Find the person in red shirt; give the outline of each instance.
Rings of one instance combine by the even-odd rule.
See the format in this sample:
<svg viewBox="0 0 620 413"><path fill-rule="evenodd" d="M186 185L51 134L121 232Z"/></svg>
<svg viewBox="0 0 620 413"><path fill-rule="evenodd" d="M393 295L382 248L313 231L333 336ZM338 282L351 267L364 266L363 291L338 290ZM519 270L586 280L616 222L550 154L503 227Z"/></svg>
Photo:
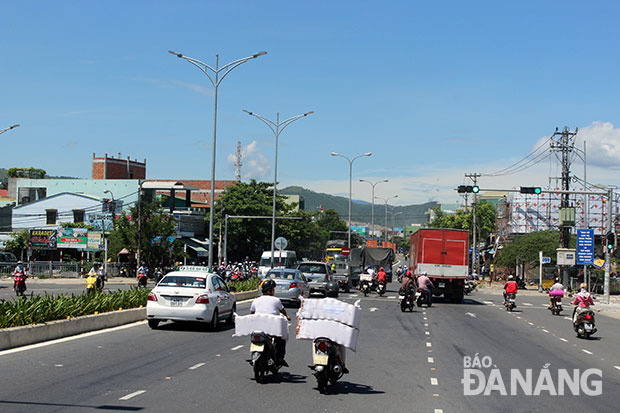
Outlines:
<svg viewBox="0 0 620 413"><path fill-rule="evenodd" d="M384 267L381 267L378 273L377 274L376 278L379 283L387 283L387 275L385 271L384 272Z"/></svg>
<svg viewBox="0 0 620 413"><path fill-rule="evenodd" d="M514 277L513 275L509 275L508 277L508 281L505 283L504 288L504 292L503 294L505 303L507 300L507 295L512 293L517 294L518 288L516 281L514 281Z"/></svg>

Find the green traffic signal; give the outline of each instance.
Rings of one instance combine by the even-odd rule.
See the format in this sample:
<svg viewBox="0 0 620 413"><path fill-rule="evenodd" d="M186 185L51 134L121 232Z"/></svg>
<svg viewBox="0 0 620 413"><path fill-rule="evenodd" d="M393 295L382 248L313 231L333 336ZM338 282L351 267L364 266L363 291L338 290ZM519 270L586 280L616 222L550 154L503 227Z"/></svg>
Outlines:
<svg viewBox="0 0 620 413"><path fill-rule="evenodd" d="M480 189L479 186L472 186L472 192L475 193L479 193Z"/></svg>
<svg viewBox="0 0 620 413"><path fill-rule="evenodd" d="M542 191L541 187L525 187L521 186L520 189L520 193L527 194L534 194L539 195L543 192Z"/></svg>

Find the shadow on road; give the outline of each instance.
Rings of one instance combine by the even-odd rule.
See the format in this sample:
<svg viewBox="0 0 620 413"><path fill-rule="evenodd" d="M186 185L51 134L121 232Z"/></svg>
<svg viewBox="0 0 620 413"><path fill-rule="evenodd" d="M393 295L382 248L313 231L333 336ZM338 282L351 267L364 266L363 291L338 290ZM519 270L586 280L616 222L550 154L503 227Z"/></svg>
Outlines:
<svg viewBox="0 0 620 413"><path fill-rule="evenodd" d="M208 329L208 324L204 323L187 321L171 321L169 322L161 323L157 328L157 330L166 331L189 331L201 333L215 333L219 332L228 331L234 329L234 324L225 324L220 322L215 332Z"/></svg>
<svg viewBox="0 0 620 413"><path fill-rule="evenodd" d="M344 381L336 382L336 385L328 386L328 393L331 394L345 395L348 394L381 394L385 393L384 391L374 390L371 386Z"/></svg>
<svg viewBox="0 0 620 413"><path fill-rule="evenodd" d="M276 375L266 375L264 380L266 384L269 383L284 383L299 384L307 382L307 376L285 372L280 372Z"/></svg>
<svg viewBox="0 0 620 413"><path fill-rule="evenodd" d="M0 405L4 405L2 404L17 406L21 405L25 407L28 406L46 406L52 408L62 408L67 407L67 408L90 409L102 410L123 411L135 411L144 410L144 407L123 406L109 405L86 405L63 403L54 403L36 402L20 401L4 400L0 400Z"/></svg>

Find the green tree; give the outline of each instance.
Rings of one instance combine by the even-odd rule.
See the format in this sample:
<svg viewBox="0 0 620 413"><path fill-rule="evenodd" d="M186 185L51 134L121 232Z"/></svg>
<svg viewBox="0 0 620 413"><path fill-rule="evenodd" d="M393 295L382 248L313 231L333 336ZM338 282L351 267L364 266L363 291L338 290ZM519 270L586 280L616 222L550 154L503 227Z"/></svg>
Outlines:
<svg viewBox="0 0 620 413"><path fill-rule="evenodd" d="M5 245L5 249L14 253L18 257L23 258L23 253L28 247L30 238L29 233L27 229L21 231L12 233L10 240L6 241Z"/></svg>
<svg viewBox="0 0 620 413"><path fill-rule="evenodd" d="M507 267L514 267L518 261L522 263L530 263L528 264L538 263L539 257L539 251L543 251L543 255L552 258L552 262L555 262L556 250L558 247L560 239L560 235L559 231L538 231L532 233L521 235L506 244L499 250L499 254L496 258L495 263L500 266Z"/></svg>
<svg viewBox="0 0 620 413"><path fill-rule="evenodd" d="M115 220L115 228L109 235L109 252L111 256L115 256L125 247L133 257L140 244L141 254L140 259L150 268L155 268L161 262L167 262L170 256L175 257L183 256L182 246L179 240L170 241L169 237L176 237L177 220L166 212L161 206L161 200L158 199L150 203L142 202L138 208L137 204L130 207L129 211L123 213L119 219Z"/></svg>
<svg viewBox="0 0 620 413"><path fill-rule="evenodd" d="M441 209L439 205L432 208L436 218L428 225L432 228L441 228L464 229L470 230L473 226L473 208L467 211L459 210L454 214L445 214ZM486 240L490 234L494 231L496 214L494 204L484 201L478 203L476 210L476 217L479 240Z"/></svg>
<svg viewBox="0 0 620 413"><path fill-rule="evenodd" d="M10 168L7 173L9 177L14 178L21 178L40 179L44 179L47 174L45 170L31 167L29 168Z"/></svg>

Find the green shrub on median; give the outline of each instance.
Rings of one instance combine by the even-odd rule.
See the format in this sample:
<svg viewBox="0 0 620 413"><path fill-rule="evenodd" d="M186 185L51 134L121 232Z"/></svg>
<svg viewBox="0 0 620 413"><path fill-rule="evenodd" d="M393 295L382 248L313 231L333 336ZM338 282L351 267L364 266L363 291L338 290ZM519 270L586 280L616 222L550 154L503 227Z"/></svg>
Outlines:
<svg viewBox="0 0 620 413"><path fill-rule="evenodd" d="M228 286L236 288L236 292L241 292L257 290L260 282L260 279L257 277L253 277L249 279L242 281L228 282Z"/></svg>
<svg viewBox="0 0 620 413"><path fill-rule="evenodd" d="M0 328L5 328L36 324L86 315L108 312L120 309L136 308L146 305L149 289L134 288L130 290L121 290L91 295L64 295L52 296L47 294L21 298L15 301L0 300Z"/></svg>

